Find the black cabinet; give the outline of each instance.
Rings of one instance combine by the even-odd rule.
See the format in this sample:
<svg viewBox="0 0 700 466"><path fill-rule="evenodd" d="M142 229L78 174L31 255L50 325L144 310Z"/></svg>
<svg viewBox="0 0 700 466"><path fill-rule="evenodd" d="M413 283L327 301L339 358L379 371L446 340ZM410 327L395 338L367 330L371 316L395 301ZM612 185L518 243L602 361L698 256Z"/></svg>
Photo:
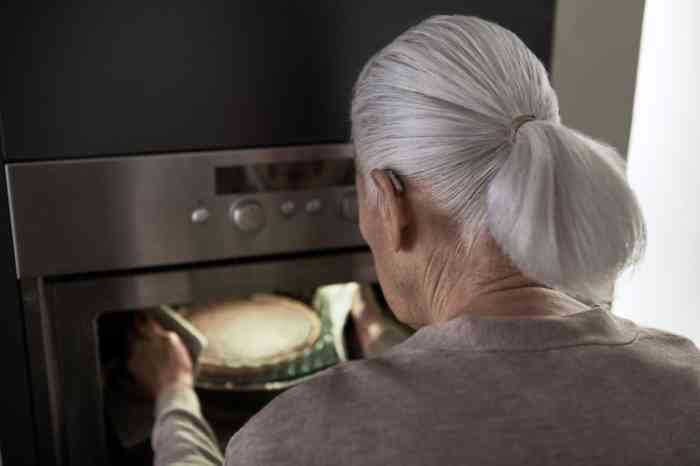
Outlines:
<svg viewBox="0 0 700 466"><path fill-rule="evenodd" d="M433 14L471 14L494 20L518 33L545 63L549 63L555 1L517 2L510 0L342 0L274 1L251 0L194 2L184 0L99 2L83 0L48 5L44 2L12 2L0 16L0 58L6 67L0 75L0 107L6 126L6 152L11 161L220 148L252 147L347 141L349 133L349 107L351 87L364 62L382 46L415 23Z"/></svg>

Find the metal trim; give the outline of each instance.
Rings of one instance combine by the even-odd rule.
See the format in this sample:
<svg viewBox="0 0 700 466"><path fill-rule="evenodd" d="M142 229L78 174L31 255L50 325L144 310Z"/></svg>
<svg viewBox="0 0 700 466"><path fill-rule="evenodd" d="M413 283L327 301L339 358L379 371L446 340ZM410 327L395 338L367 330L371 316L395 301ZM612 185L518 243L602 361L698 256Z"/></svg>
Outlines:
<svg viewBox="0 0 700 466"><path fill-rule="evenodd" d="M23 307L25 314L25 330L27 338L35 417L37 431L44 434L38 436L38 452L41 464L54 464L60 466L63 462L62 442L63 424L59 369L51 317L49 311L44 281L40 278L21 281Z"/></svg>
<svg viewBox="0 0 700 466"><path fill-rule="evenodd" d="M5 165L4 170L5 168L6 187L7 191L8 207L12 240L12 245L15 265L15 273L17 278L20 279L20 274L18 250L17 244L16 223L14 211L14 205L12 193L12 181L9 170L9 165Z"/></svg>

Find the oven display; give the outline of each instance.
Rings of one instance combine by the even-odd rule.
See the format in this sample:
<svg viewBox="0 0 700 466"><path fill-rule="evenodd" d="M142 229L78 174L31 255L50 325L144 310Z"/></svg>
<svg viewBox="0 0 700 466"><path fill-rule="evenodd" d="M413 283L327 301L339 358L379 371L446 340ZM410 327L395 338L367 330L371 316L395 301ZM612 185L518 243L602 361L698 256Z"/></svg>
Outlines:
<svg viewBox="0 0 700 466"><path fill-rule="evenodd" d="M342 186L354 185L354 161L350 159L335 159L297 162L267 163L251 165L215 167L215 187L217 195L282 191L297 191Z"/></svg>

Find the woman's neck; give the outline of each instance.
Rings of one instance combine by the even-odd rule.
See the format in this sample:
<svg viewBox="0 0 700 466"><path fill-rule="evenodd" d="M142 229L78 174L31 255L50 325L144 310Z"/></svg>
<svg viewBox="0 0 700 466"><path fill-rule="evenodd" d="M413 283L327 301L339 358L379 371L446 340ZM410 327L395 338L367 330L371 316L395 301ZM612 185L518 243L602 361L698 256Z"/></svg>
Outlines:
<svg viewBox="0 0 700 466"><path fill-rule="evenodd" d="M588 310L589 306L561 292L532 281L516 270L498 277L493 277L487 281L475 282L474 275L455 281L454 285L443 283L432 289L442 288L441 299L426 307L427 323L437 323L446 321L462 315L511 316L523 317L549 315L567 315Z"/></svg>
<svg viewBox="0 0 700 466"><path fill-rule="evenodd" d="M587 310L589 306L561 292L534 281L522 274L502 252L488 232L482 232L469 245L448 236L433 241L423 253L418 262L425 265L419 278L412 303L406 303L406 307L413 307L416 321L429 324L443 322L465 314L475 315L508 316L566 315ZM431 244L457 244L456 248L435 247Z"/></svg>

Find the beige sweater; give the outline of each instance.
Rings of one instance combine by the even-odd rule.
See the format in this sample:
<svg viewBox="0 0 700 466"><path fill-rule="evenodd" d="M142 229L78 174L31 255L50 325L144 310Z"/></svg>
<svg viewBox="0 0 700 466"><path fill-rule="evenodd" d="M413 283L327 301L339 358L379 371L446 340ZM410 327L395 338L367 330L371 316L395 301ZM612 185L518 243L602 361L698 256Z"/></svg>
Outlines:
<svg viewBox="0 0 700 466"><path fill-rule="evenodd" d="M600 309L563 317L461 317L444 324L426 327L381 358L343 364L276 398L231 439L226 452L225 465L467 465L610 466L629 465L700 466L700 353L695 345L683 337L637 325ZM202 419L196 397L190 389L174 387L159 397L153 439L157 465L210 465L224 462L206 422Z"/></svg>

